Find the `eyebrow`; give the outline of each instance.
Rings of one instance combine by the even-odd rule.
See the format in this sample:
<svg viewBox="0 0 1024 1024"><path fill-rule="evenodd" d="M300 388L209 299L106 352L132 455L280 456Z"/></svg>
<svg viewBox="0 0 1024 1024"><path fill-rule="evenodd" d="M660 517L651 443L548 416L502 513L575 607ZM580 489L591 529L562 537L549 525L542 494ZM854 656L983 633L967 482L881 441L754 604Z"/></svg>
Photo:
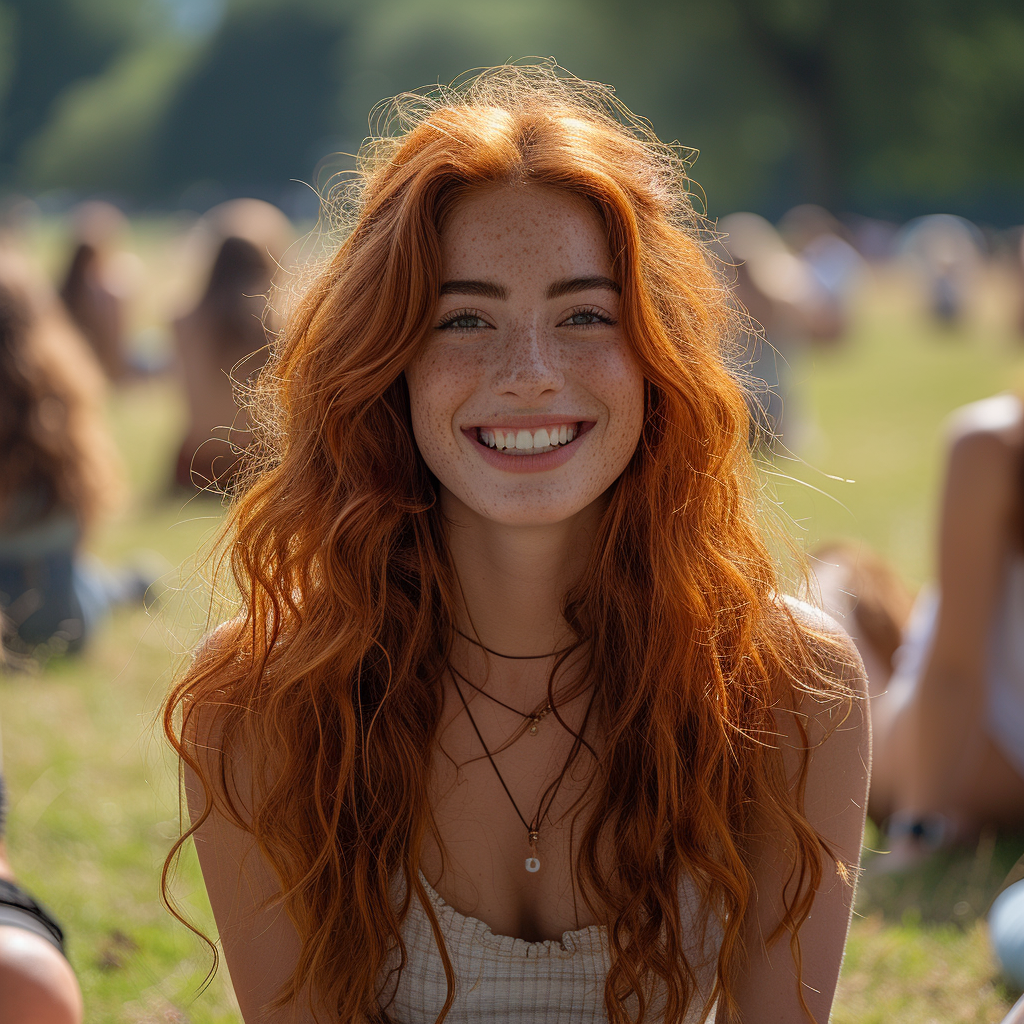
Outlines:
<svg viewBox="0 0 1024 1024"><path fill-rule="evenodd" d="M552 299L573 293L595 289L611 290L617 294L621 293L621 287L609 278L598 275L593 276L565 279L553 283L547 290L547 298ZM478 295L503 301L508 299L508 292L506 288L491 282L476 280L452 280L444 283L440 289L439 295L457 294Z"/></svg>
<svg viewBox="0 0 1024 1024"><path fill-rule="evenodd" d="M489 282L474 280L454 280L443 283L440 289L439 295L456 294L478 295L505 301L508 297L508 291L502 286Z"/></svg>
<svg viewBox="0 0 1024 1024"><path fill-rule="evenodd" d="M589 276L558 281L552 284L547 291L547 298L552 299L576 292L596 289L604 289L613 291L617 294L621 294L621 288L615 281L603 276Z"/></svg>

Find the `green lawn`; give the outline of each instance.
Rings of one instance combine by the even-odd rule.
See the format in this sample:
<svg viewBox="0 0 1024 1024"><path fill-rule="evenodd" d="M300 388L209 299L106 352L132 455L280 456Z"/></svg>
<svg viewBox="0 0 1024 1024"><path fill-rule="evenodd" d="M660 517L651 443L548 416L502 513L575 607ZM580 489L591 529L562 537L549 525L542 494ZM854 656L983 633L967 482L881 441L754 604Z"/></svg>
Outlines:
<svg viewBox="0 0 1024 1024"><path fill-rule="evenodd" d="M159 868L179 826L175 767L162 742L155 716L172 676L205 627L208 596L195 554L208 542L221 516L216 500L171 498L165 488L183 412L169 382L136 385L111 398L110 417L124 456L133 499L92 544L98 554L115 562L139 548L157 551L175 566L167 599L160 611L117 614L84 658L53 662L41 673L0 676L3 754L12 802L8 841L15 870L63 919L70 937L70 956L82 982L90 1022L237 1021L224 972L198 995L210 958L202 945L160 907ZM802 545L837 536L862 538L890 557L914 584L929 576L935 492L941 464L940 424L949 409L1024 381L1024 358L996 299L978 311L971 326L947 335L928 327L899 283L881 274L862 300L848 345L792 360L802 420L801 461L778 459L765 493L779 498ZM1024 843L1024 837L988 837L972 852L940 858L920 872L897 879L879 877L862 885L834 1019L838 1023L999 1021L1018 993L1000 987L980 920L992 895ZM209 930L212 923L192 851L183 857L175 891L197 923Z"/></svg>

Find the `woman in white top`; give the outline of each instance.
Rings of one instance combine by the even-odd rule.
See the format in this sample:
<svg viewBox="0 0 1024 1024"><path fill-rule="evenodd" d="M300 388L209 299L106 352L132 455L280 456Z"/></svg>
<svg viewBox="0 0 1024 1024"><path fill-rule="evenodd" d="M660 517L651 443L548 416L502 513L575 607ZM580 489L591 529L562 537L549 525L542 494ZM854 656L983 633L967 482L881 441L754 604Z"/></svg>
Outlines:
<svg viewBox="0 0 1024 1024"><path fill-rule="evenodd" d="M236 618L213 633L169 699L165 725L183 760L194 835L232 980L247 1021L699 1021L704 1019L783 1022L828 1017L846 937L863 822L869 751L861 668L848 639L830 622L782 596L756 521L746 406L720 355L733 315L704 246L678 158L602 89L542 68L503 67L453 91L399 101L388 137L367 144L349 202L353 228L299 303L259 384L266 459L236 502L226 537L243 602Z"/></svg>
<svg viewBox="0 0 1024 1024"><path fill-rule="evenodd" d="M945 479L940 509L937 585L923 588L902 630L902 642L890 660L881 650L878 630L871 630L863 611L888 612L890 621L903 622L901 603L891 585L878 601L878 568L863 564L853 548L844 545L822 551L816 568L825 607L844 622L858 644L868 671L875 741L870 812L887 829L892 847L886 866L896 868L923 859L939 847L972 839L985 824L1018 829L1024 822L1024 405L1018 397L1005 393L957 409L949 422Z"/></svg>
<svg viewBox="0 0 1024 1024"><path fill-rule="evenodd" d="M940 514L937 586L920 594L895 663L888 692L873 703L879 730L878 759L872 798L879 815L889 817L894 861L914 859L937 846L972 836L985 824L1015 828L1024 824L1024 407L1018 397L1006 393L959 408L951 420L946 475Z"/></svg>

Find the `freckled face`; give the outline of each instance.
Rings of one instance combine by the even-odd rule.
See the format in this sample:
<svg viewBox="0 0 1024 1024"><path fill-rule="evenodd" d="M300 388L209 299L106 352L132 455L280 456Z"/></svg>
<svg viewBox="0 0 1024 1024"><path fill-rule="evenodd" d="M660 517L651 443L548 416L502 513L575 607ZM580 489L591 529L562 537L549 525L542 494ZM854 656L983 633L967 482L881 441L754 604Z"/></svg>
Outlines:
<svg viewBox="0 0 1024 1024"><path fill-rule="evenodd" d="M424 459L441 484L442 508L461 519L468 512L507 525L539 525L564 521L591 507L625 469L638 443L643 421L644 379L619 326L619 299L603 226L596 212L582 200L548 187L498 187L473 194L456 206L442 235L442 287L429 335L406 371L415 439Z"/></svg>

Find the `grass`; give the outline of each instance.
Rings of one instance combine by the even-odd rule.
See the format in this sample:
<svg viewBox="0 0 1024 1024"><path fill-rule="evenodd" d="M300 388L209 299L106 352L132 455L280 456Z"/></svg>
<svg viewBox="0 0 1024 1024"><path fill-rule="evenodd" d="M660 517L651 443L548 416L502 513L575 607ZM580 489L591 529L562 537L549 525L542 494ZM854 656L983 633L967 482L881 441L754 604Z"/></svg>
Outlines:
<svg viewBox="0 0 1024 1024"><path fill-rule="evenodd" d="M90 1021L120 1024L218 1024L239 1019L224 971L199 995L209 964L209 952L159 905L160 865L179 828L176 769L160 737L156 716L167 685L205 626L205 585L195 571L197 551L208 543L222 512L215 500L171 498L165 488L184 411L170 381L134 385L112 397L109 413L131 483L131 502L92 544L99 556L117 562L140 548L155 550L175 568L168 597L159 612L127 611L114 616L87 654L76 660L53 660L41 673L0 676L0 710L6 771L12 800L8 842L15 870L60 916L70 937L70 957L83 986ZM779 501L802 545L839 536L859 537L883 552L914 583L928 577L935 502L941 468L941 420L953 407L1024 381L1024 355L1010 331L1006 283L994 275L968 326L946 335L927 325L902 282L882 277L868 287L846 346L791 358L802 430L798 460L777 459L766 493ZM988 949L982 915L1024 842L1024 838L986 836L975 850L939 857L925 868L901 877L870 877L862 884L833 1019L837 1024L998 1022L1018 994L1001 985ZM175 893L197 925L212 933L212 920L194 855L187 850L176 878ZM878 835L870 834L867 848L879 848Z"/></svg>

